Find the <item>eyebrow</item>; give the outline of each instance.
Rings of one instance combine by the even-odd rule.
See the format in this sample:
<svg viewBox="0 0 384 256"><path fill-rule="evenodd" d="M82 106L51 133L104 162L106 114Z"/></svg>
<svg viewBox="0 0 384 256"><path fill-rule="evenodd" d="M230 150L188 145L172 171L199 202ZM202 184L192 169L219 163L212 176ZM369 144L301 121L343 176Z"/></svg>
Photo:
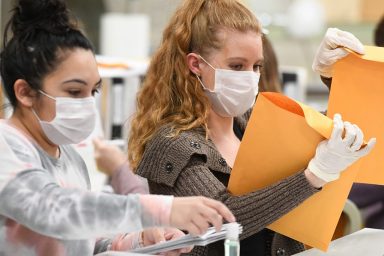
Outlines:
<svg viewBox="0 0 384 256"><path fill-rule="evenodd" d="M231 57L227 59L230 61L239 60L244 61L248 61L248 59L241 57ZM257 63L262 63L264 62L264 58L262 58L258 60Z"/></svg>
<svg viewBox="0 0 384 256"><path fill-rule="evenodd" d="M71 80L67 80L62 83L62 84L73 83L79 83L84 85L88 85L87 84L84 80L78 79L69 79ZM102 82L102 80L101 77L97 83L95 83L95 86L97 86L101 84Z"/></svg>
<svg viewBox="0 0 384 256"><path fill-rule="evenodd" d="M96 86L100 86L102 83L102 79L100 77L99 81L94 85Z"/></svg>

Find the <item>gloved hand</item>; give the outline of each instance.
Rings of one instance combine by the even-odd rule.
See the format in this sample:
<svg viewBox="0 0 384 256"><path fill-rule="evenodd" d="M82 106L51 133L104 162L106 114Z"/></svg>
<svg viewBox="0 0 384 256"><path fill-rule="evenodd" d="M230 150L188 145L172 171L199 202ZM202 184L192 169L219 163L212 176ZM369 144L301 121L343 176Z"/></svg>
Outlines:
<svg viewBox="0 0 384 256"><path fill-rule="evenodd" d="M329 182L338 179L342 171L362 157L368 154L372 149L376 142L375 138L370 139L365 147L361 148L364 140L362 132L358 126L350 123L342 121L340 114L335 114L333 119L334 125L332 133L330 138L319 143L317 147L315 157L309 162L308 169L319 178L327 182ZM342 136L345 129L345 137Z"/></svg>
<svg viewBox="0 0 384 256"><path fill-rule="evenodd" d="M364 54L364 47L360 41L352 34L348 32L340 30L336 28L329 28L326 33L318 49L312 65L313 70L321 75L321 76L329 78L333 75L332 71L333 65L336 61L348 55L348 52L341 47L346 47L360 54Z"/></svg>

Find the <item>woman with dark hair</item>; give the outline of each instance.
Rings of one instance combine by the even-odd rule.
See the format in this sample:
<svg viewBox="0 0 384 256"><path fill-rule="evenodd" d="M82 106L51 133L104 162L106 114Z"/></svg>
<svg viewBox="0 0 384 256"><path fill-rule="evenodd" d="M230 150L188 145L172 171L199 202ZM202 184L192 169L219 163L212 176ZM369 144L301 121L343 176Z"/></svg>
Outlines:
<svg viewBox="0 0 384 256"><path fill-rule="evenodd" d="M70 20L69 13L63 0L19 0L5 31L4 46L1 55L0 69L4 91L13 109L13 114L9 119L0 121L0 256L45 255L79 255L86 256L109 249L116 250L129 250L144 245L148 245L158 241L170 239L183 235L181 231L169 228L161 229L150 229L126 235L125 232L138 231L146 227L171 226L184 229L194 234L198 234L206 230L210 224L220 229L223 219L234 222L234 217L222 203L202 197L176 198L169 196L141 195L118 195L89 192L90 184L85 163L69 144L78 143L90 135L94 128L96 111L94 95L99 89L101 82L91 44ZM102 236L113 237L112 239L95 239ZM175 251L168 255L178 255L183 251ZM12 31L12 38L6 38Z"/></svg>

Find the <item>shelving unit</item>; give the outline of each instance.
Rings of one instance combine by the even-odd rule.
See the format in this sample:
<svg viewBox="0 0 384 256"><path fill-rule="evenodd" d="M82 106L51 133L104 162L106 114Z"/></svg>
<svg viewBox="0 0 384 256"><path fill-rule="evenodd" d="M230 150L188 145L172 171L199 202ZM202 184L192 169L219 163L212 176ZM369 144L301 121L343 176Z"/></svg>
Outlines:
<svg viewBox="0 0 384 256"><path fill-rule="evenodd" d="M106 139L124 139L128 137L129 124L129 120L136 108L136 95L147 69L148 61L144 60L140 61L120 58L116 58L101 56L96 56L99 66L99 73L103 80L103 86L101 92L98 96L97 101L100 112L102 128Z"/></svg>

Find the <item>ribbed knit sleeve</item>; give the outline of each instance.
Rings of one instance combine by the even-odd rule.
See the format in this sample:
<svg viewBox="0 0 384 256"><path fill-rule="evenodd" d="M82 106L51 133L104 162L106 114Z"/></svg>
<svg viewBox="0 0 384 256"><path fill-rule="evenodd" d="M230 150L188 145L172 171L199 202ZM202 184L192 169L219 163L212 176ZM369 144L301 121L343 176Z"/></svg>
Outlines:
<svg viewBox="0 0 384 256"><path fill-rule="evenodd" d="M163 127L146 147L142 160L136 171L140 175L148 179L150 193L180 196L206 196L220 201L226 204L234 214L236 218L243 226L242 240L258 232L291 210L318 191L308 181L302 171L273 185L242 196L234 196L229 193L226 186L230 175L231 170L211 140L207 140L201 130L192 130L181 133L177 136L170 136L168 127ZM246 124L246 117L243 122Z"/></svg>
<svg viewBox="0 0 384 256"><path fill-rule="evenodd" d="M170 194L176 196L194 196L198 195L212 198L221 201L227 205L234 214L236 218L243 226L243 232L241 240L261 230L294 208L299 204L319 190L311 186L302 171L273 185L242 196L234 196L229 193L226 188L213 174L207 167L197 161L191 161L189 166L180 174L177 181L173 187L150 182L150 189L151 193L160 194Z"/></svg>
<svg viewBox="0 0 384 256"><path fill-rule="evenodd" d="M187 131L182 133L175 137L171 137L169 127L163 127L147 145L141 161L135 172L139 175L151 181L169 186L173 186L181 173L191 160L191 156L195 155L204 156L206 161L212 159L205 156L217 155L217 151L212 142L208 143L204 135L200 134L200 130L196 131ZM218 168L224 168L216 161L215 165Z"/></svg>

